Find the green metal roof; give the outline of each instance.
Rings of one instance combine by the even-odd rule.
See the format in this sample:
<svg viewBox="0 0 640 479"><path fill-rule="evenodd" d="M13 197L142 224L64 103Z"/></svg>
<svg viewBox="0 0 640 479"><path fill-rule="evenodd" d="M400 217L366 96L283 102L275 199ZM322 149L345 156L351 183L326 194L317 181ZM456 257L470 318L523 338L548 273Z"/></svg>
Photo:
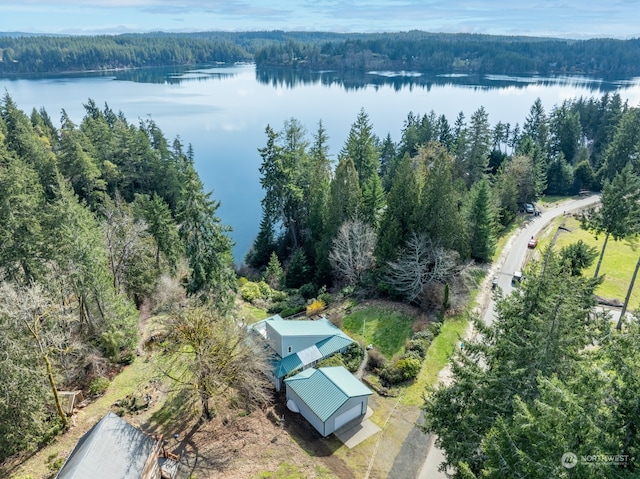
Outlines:
<svg viewBox="0 0 640 479"><path fill-rule="evenodd" d="M350 372L345 368L341 366L337 366L333 367L327 367L319 368L320 371L326 376L343 392L350 397L356 397L373 394L371 390L360 381Z"/></svg>
<svg viewBox="0 0 640 479"><path fill-rule="evenodd" d="M262 321L269 324L280 336L330 336L337 335L347 338L349 337L327 319L323 317L316 320L285 320L277 315Z"/></svg>
<svg viewBox="0 0 640 479"><path fill-rule="evenodd" d="M334 336L321 341L316 344L318 350L322 353L323 357L327 357L343 349L350 345L354 341L346 335L340 335L338 336Z"/></svg>
<svg viewBox="0 0 640 479"><path fill-rule="evenodd" d="M315 369L310 368L292 377L285 380L287 387L292 389L323 423L333 414L351 397L358 397L372 394L372 392L342 366Z"/></svg>
<svg viewBox="0 0 640 479"><path fill-rule="evenodd" d="M322 358L326 358L340 351L350 345L354 341L337 327L324 317L317 320L286 320L277 315L265 319L253 324L251 329L266 338L264 331L268 322L281 336L326 336L315 345L321 354ZM295 371L304 367L305 363L298 353L304 354L305 351L300 351L282 358L274 353L272 360L274 374L276 378L282 378Z"/></svg>

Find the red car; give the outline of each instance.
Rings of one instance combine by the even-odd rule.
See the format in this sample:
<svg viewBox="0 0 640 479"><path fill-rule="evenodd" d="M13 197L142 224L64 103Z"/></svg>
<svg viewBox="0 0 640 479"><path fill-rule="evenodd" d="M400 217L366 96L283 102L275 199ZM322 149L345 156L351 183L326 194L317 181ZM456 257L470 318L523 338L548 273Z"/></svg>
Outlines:
<svg viewBox="0 0 640 479"><path fill-rule="evenodd" d="M532 236L528 243L528 248L533 248L531 249L536 248L538 240L533 237Z"/></svg>

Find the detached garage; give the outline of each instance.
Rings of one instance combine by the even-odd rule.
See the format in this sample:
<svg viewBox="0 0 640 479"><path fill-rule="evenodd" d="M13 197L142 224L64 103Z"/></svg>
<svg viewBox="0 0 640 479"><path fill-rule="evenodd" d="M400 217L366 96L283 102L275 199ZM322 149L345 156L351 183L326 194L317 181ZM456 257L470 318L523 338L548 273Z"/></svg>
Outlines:
<svg viewBox="0 0 640 479"><path fill-rule="evenodd" d="M287 404L290 410L300 413L324 437L328 436L346 424L362 419L366 413L368 404L368 397L373 393L346 369L341 367L310 368L301 372L294 376L285 380Z"/></svg>

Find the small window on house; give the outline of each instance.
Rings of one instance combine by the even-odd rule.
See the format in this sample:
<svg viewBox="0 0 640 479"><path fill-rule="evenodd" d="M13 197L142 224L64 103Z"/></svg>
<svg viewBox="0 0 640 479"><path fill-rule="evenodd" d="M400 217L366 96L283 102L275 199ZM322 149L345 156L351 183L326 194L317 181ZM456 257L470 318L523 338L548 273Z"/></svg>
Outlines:
<svg viewBox="0 0 640 479"><path fill-rule="evenodd" d="M290 346L288 346L288 353L291 353L292 351L292 347Z"/></svg>

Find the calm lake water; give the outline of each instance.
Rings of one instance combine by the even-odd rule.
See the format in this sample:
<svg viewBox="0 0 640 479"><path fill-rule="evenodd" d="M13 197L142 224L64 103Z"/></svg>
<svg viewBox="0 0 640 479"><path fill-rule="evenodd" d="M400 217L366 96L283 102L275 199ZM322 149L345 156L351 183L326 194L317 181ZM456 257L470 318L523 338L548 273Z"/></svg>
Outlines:
<svg viewBox="0 0 640 479"><path fill-rule="evenodd" d="M257 233L261 214L260 202L263 196L259 181L260 158L257 149L265 146L267 124L279 131L285 120L296 118L307 127L310 140L321 119L328 134L333 158L337 156L359 111L364 108L378 137L384 138L389 133L395 142L399 141L403 123L409 112L422 115L431 111L445 115L452 125L460 111L468 119L480 106L484 106L492 126L499 121L522 125L534 100L540 98L547 112L566 99L581 97L600 97L606 92L617 92L632 106L640 106L640 79L606 80L581 77L511 77L495 75L473 76L378 72L350 75L332 73L257 72L252 64L229 67L209 67L191 70L159 69L119 73L0 79L0 91L7 91L22 110L29 114L33 108L44 108L55 121L63 108L74 122L79 123L85 112L82 105L91 97L99 107L106 103L115 111L122 111L130 122L152 117L170 141L179 136L183 144L193 144L197 169L206 187L220 203L219 215L224 223L231 226L236 261L241 263Z"/></svg>

